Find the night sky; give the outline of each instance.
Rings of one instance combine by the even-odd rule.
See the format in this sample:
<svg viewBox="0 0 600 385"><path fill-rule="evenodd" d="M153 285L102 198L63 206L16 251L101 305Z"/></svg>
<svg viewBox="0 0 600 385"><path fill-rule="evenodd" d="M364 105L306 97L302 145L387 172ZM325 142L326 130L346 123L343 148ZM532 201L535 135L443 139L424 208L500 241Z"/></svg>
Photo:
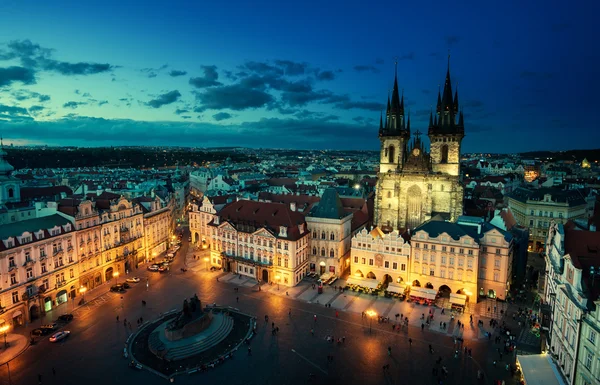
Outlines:
<svg viewBox="0 0 600 385"><path fill-rule="evenodd" d="M394 79L394 61L398 60L398 80L411 116L412 130L427 131L429 111L436 103L438 86L443 84L450 50L451 77L465 115L464 152L515 152L543 149L553 150L600 147L598 116L600 61L595 20L600 10L598 1L580 1L576 6L564 1L306 1L91 1L38 1L4 0L0 4L0 131L6 143L95 146L118 145L236 146L313 149L379 149L377 134L380 114Z"/></svg>

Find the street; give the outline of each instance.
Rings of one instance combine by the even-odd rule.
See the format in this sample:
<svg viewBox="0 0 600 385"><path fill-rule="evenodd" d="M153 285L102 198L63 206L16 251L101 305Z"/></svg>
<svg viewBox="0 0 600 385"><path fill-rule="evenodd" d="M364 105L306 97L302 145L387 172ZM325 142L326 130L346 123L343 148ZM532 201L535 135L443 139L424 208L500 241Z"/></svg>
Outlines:
<svg viewBox="0 0 600 385"><path fill-rule="evenodd" d="M227 277L222 271L214 272L198 269L180 272L188 246L185 235L184 242L169 274L150 273L144 268L130 272L130 276L136 275L143 279L125 293L105 293L96 299L86 298L89 302L75 311L75 319L63 329L71 330L71 336L63 342L52 344L45 337L10 362L12 384L37 384L41 374L43 384L114 384L131 383L158 384L166 380L144 370L139 371L129 368L122 354L125 342L131 331L123 322L126 318L135 331L137 319L149 320L166 311L180 308L185 298L197 294L203 303L230 306L258 317L258 335L251 341L252 355L239 350L233 359L208 372L175 377L175 381L189 384L204 381L215 383L226 380L229 384L287 384L324 383L403 384L407 383L438 384L441 378L444 384L475 384L477 369L487 373L487 384L502 375L503 367L491 367L490 351L495 351L487 339L465 339L464 344L472 350L473 359L465 356L463 344L456 359L453 336L427 329L423 330L412 322L400 332L392 331L392 323L379 323L355 312L340 311L337 318L335 308L299 300L281 293L275 294L250 287L233 285L225 280L216 281L217 276ZM7 364L0 367L0 385L8 384ZM271 321L281 329L275 337L271 332ZM449 375L442 377L441 366L447 367ZM439 367L438 375L432 375L433 367ZM327 335L335 338L333 343L327 341ZM345 342L337 344L337 339L343 337ZM264 315L269 315L269 322L264 322ZM435 365L440 356L443 363ZM431 343L434 353L428 351ZM150 285L146 289L146 276ZM144 299L148 306L140 305ZM239 287L239 292L234 292L234 287Z"/></svg>

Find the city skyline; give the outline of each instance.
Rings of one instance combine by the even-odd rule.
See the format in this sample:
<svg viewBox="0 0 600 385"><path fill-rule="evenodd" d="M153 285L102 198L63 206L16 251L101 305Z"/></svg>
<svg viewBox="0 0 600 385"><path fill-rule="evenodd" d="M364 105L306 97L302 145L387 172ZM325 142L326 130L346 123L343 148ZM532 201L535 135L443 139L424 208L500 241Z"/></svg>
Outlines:
<svg viewBox="0 0 600 385"><path fill-rule="evenodd" d="M5 32L0 43L0 129L5 143L92 146L130 145L217 146L377 150L379 117L394 79L394 61L398 62L398 81L411 115L412 130L426 131L431 106L435 107L438 86L443 86L449 51L451 71L465 116L464 152L511 152L591 148L600 137L588 112L595 107L593 91L599 84L593 70L600 62L598 53L587 48L586 29L592 23L593 5L573 9L557 3L531 4L471 5L435 10L416 4L381 3L365 8L358 2L330 4L325 10L307 2L302 7L265 3L192 6L181 3L167 7L147 2L143 9L129 2L78 3L65 0L48 5L41 2L22 4L11 0L0 5L0 13L13 16L4 23ZM479 16L493 13L493 19Z"/></svg>

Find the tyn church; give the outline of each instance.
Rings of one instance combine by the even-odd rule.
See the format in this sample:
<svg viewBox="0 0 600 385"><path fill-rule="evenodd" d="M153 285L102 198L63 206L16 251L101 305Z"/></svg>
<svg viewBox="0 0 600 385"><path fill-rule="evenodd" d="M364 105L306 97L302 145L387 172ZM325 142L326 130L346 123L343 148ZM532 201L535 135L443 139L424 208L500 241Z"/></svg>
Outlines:
<svg viewBox="0 0 600 385"><path fill-rule="evenodd" d="M449 63L443 93L438 92L436 112L430 114L428 133L431 151L427 152L421 139L421 133L417 131L411 137L410 116L405 120L404 95L400 96L396 71L391 101L388 95L385 123L380 117L379 137L381 142L380 162L375 209L375 221L377 226L387 231L405 229L412 229L439 214L446 220L455 221L463 212L463 187L459 184L461 143L464 136L463 112L459 112L458 92L453 97Z"/></svg>

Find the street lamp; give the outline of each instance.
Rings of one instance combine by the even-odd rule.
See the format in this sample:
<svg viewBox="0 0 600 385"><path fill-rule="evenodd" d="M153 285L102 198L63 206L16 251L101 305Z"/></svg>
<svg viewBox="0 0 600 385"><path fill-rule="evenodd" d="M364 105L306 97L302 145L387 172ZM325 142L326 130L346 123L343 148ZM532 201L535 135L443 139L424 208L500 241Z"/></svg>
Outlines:
<svg viewBox="0 0 600 385"><path fill-rule="evenodd" d="M119 273L118 271L113 273L113 277L116 279L115 284L118 284L118 279Z"/></svg>
<svg viewBox="0 0 600 385"><path fill-rule="evenodd" d="M83 286L81 286L79 290L79 291L83 298L82 299L83 303L85 303L85 292L87 291L87 287Z"/></svg>
<svg viewBox="0 0 600 385"><path fill-rule="evenodd" d="M209 259L208 257L204 257L203 259L205 263L205 268L208 272L208 266L207 266Z"/></svg>
<svg viewBox="0 0 600 385"><path fill-rule="evenodd" d="M280 286L280 283L281 277L278 275L277 274L275 278L278 284L277 290L279 290Z"/></svg>
<svg viewBox="0 0 600 385"><path fill-rule="evenodd" d="M4 348L6 349L8 346L7 340L6 339L7 333L9 329L9 325L5 325L1 327L0 328L0 332L4 334Z"/></svg>
<svg viewBox="0 0 600 385"><path fill-rule="evenodd" d="M369 318L370 319L369 326L369 332L371 335L372 329L372 320L377 314L376 312L372 310L369 310L365 312Z"/></svg>

